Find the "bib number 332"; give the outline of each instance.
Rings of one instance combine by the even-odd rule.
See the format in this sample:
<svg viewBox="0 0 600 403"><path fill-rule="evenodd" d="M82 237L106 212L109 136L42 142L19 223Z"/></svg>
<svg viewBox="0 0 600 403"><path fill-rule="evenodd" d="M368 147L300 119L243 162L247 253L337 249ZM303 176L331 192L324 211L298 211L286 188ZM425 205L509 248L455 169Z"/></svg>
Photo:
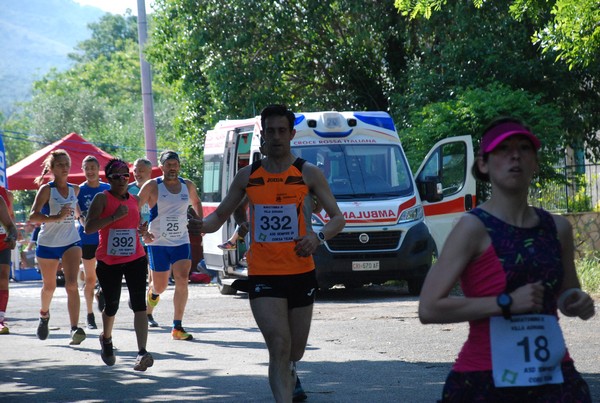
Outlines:
<svg viewBox="0 0 600 403"><path fill-rule="evenodd" d="M563 382L561 363L566 351L564 339L556 317L549 315L518 315L509 320L499 317L490 317L490 330L492 354L493 378L496 387L535 386L546 384L558 384Z"/></svg>
<svg viewBox="0 0 600 403"><path fill-rule="evenodd" d="M298 237L298 219L295 204L288 204L286 205L255 205L254 209L255 213L254 229L255 231L255 239L260 242L290 242Z"/></svg>

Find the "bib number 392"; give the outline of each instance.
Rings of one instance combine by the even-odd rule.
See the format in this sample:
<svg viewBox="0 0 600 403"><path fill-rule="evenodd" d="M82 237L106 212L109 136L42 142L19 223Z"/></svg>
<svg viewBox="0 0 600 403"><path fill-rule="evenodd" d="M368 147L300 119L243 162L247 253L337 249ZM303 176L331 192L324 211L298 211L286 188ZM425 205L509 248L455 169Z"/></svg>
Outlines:
<svg viewBox="0 0 600 403"><path fill-rule="evenodd" d="M561 363L566 351L564 339L556 317L549 315L518 315L509 320L499 317L490 317L490 331L492 355L492 363L495 387L535 386L546 384L557 384L563 382Z"/></svg>
<svg viewBox="0 0 600 403"><path fill-rule="evenodd" d="M107 251L108 255L115 256L130 256L134 254L136 249L136 229L110 229L109 234Z"/></svg>

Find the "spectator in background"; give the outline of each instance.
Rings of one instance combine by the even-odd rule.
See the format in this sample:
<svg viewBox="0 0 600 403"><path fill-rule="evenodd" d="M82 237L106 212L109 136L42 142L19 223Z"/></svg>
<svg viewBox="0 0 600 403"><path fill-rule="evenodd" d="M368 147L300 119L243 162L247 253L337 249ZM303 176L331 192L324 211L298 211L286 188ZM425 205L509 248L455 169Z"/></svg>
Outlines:
<svg viewBox="0 0 600 403"><path fill-rule="evenodd" d="M18 235L16 227L13 220L14 216L12 207L13 201L13 196L11 192L7 191L4 187L0 186L0 279L0 334L9 334L9 329L5 322L5 316L9 295L9 282L11 259L11 250L15 248Z"/></svg>
<svg viewBox="0 0 600 403"><path fill-rule="evenodd" d="M85 279L84 294L87 312L87 329L97 329L93 307L94 293L97 281L96 270L96 251L98 247L99 237L97 232L89 233L84 232L85 217L95 195L104 191L110 188L109 184L100 181L100 165L98 159L90 154L82 160L82 169L87 180L79 185L78 203L81 215L78 218L78 230L82 245L82 259Z"/></svg>

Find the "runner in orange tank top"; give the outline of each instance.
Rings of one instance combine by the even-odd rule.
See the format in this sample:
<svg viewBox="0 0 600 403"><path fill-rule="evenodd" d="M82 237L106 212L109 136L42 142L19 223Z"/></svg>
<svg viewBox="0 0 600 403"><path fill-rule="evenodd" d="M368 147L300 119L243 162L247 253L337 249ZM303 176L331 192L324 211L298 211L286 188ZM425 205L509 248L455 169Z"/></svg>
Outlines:
<svg viewBox="0 0 600 403"><path fill-rule="evenodd" d="M217 231L247 195L249 200L251 244L247 254L249 275L249 294L251 310L269 350L269 383L276 402L287 402L306 398L295 372L295 362L301 359L305 350L311 323L314 299L317 286L312 255L319 245L332 238L343 229L345 222L324 176L318 167L295 157L291 151L291 141L295 134L294 126L295 114L282 105L269 105L261 113L262 138L265 142L266 158L252 165L242 168L235 177L227 195L214 212L203 220L202 232L209 233ZM327 213L330 219L319 234L314 233L310 224L311 211L313 207L310 194L314 194Z"/></svg>

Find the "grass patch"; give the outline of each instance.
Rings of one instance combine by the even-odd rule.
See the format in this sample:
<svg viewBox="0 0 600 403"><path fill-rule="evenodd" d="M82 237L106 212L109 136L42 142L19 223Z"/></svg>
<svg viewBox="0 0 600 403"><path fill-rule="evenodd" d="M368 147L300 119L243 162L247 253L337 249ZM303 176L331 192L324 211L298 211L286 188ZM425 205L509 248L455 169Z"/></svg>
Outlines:
<svg viewBox="0 0 600 403"><path fill-rule="evenodd" d="M582 289L591 295L600 296L600 253L594 252L581 259L577 259L575 262L576 266L576 270L581 284Z"/></svg>

